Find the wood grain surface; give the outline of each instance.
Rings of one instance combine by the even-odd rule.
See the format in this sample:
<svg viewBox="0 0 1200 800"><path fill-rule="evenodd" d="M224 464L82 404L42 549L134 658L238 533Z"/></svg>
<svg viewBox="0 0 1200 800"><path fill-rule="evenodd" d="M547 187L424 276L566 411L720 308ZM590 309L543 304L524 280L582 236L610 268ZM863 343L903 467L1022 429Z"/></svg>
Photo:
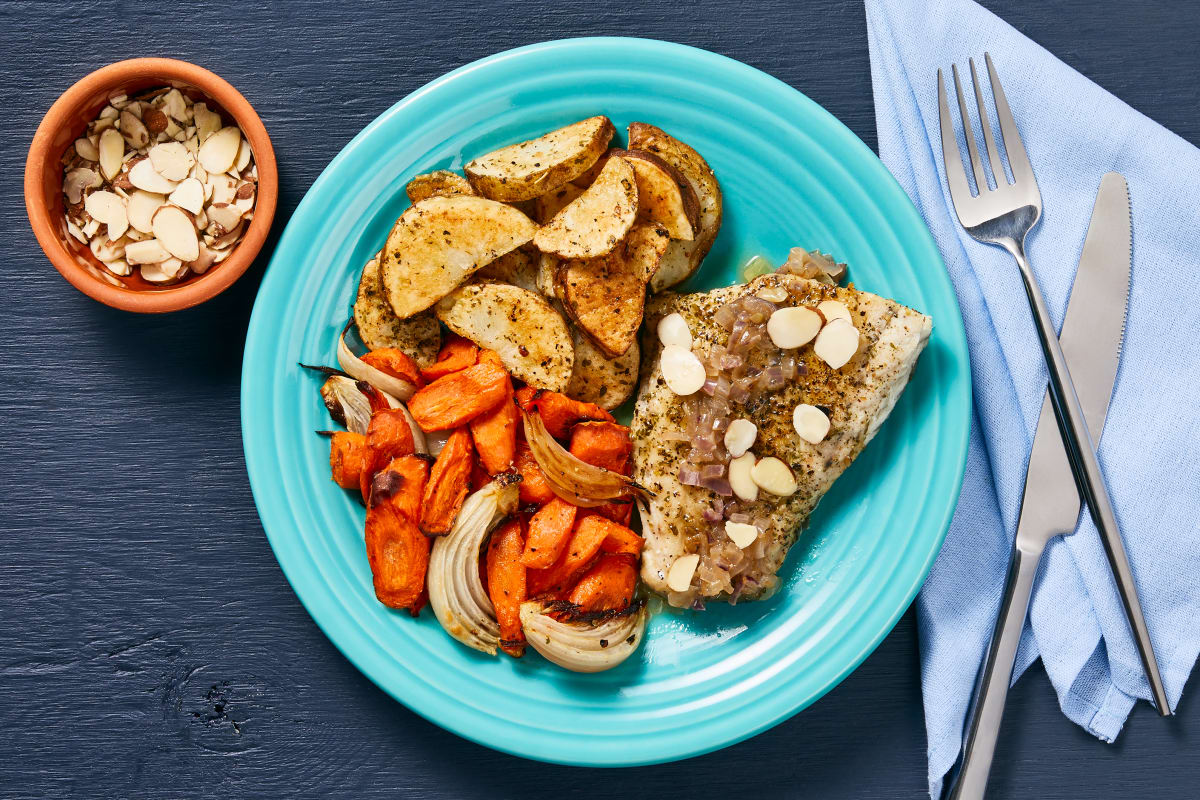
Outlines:
<svg viewBox="0 0 1200 800"><path fill-rule="evenodd" d="M460 740L404 709L359 674L320 633L285 582L261 530L245 475L239 423L239 376L244 331L265 257L228 293L198 309L161 317L136 316L102 307L74 290L49 266L29 230L20 188L26 149L41 115L67 85L102 64L134 55L174 55L210 67L239 87L263 116L280 158L281 194L275 237L324 165L371 119L409 92L454 67L509 47L573 35L625 34L677 40L731 56L772 73L821 102L873 147L875 137L862 6L853 0L679 3L674 0L553 4L525 2L190 4L58 2L0 2L0 99L5 117L0 155L0 359L9 387L0 397L0 569L0 797L392 797L919 798L925 796L925 750L914 615L910 612L864 665L819 703L767 734L721 752L671 765L617 771L583 770L524 762ZM1195 798L1200 791L1200 707L1185 695L1178 718L1163 722L1140 704L1116 746L1102 745L1063 719L1040 667L1033 669L1011 695L991 795L1006 798ZM1018 0L999 10L1012 23L1108 89L1193 142L1199 141L1200 17L1191 3L1064 0Z"/></svg>

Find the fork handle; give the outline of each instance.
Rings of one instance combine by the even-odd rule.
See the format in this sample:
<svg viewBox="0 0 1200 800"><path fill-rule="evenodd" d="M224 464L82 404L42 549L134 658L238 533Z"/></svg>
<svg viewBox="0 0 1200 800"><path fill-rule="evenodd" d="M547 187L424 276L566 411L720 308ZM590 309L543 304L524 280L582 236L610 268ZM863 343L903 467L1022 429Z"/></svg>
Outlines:
<svg viewBox="0 0 1200 800"><path fill-rule="evenodd" d="M1010 251L1018 263L1048 369L1052 404L1075 479L1100 534L1152 694L1156 708L1161 716L1171 716L1171 711L1115 515L1088 426L1047 308L1022 246L1019 242Z"/></svg>
<svg viewBox="0 0 1200 800"><path fill-rule="evenodd" d="M1044 547L1043 543L1037 542L1031 546L1018 544L1014 546L1002 602L985 661L981 669L964 736L963 752L948 796L949 800L981 800L984 796L999 734L1008 690L1035 577Z"/></svg>

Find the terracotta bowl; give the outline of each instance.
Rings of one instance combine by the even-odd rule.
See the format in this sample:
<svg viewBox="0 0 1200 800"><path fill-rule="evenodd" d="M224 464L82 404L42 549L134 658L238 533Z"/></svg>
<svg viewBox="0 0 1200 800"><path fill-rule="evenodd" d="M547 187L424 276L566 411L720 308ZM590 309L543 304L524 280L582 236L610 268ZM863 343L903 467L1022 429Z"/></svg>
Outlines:
<svg viewBox="0 0 1200 800"><path fill-rule="evenodd" d="M137 58L116 63L89 74L67 90L51 107L36 131L27 158L24 185L27 213L38 242L55 268L78 290L109 306L142 313L168 312L198 305L228 288L244 273L262 248L273 220L278 194L278 173L272 145L261 120L246 99L228 82L206 69L184 61L161 58ZM130 278L118 278L105 271L87 247L70 236L66 228L61 157L108 102L108 98L121 94L133 95L142 90L166 85L204 95L216 108L235 121L250 144L257 167L258 185L254 218L230 256L201 276L194 276L177 285L161 287L143 282L136 272Z"/></svg>

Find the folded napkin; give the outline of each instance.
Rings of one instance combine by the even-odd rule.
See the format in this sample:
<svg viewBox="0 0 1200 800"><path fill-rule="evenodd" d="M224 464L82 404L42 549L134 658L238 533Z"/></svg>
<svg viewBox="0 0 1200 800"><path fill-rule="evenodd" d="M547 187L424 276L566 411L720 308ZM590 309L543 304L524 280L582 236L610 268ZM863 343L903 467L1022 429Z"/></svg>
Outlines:
<svg viewBox="0 0 1200 800"><path fill-rule="evenodd" d="M1122 360L1099 452L1171 703L1177 703L1200 646L1200 431L1195 394L1200 384L1200 281L1200 183L1200 151L1098 87L971 0L867 0L866 10L880 154L925 218L940 248L962 309L972 364L975 407L964 486L945 544L918 599L924 702L927 721L930 793L937 797L944 775L957 758L966 709L998 609L1019 511L1025 471L1048 378L1017 270L1009 254L971 239L958 224L943 177L935 71L948 68L991 52L1041 188L1044 216L1028 240L1028 252L1056 325L1062 321L1100 177L1109 170L1121 171L1129 182L1133 219L1133 280ZM1085 510L1077 534L1053 541L1044 555L1013 679L1041 657L1065 715L1104 741L1114 741L1136 700L1150 695L1098 534Z"/></svg>

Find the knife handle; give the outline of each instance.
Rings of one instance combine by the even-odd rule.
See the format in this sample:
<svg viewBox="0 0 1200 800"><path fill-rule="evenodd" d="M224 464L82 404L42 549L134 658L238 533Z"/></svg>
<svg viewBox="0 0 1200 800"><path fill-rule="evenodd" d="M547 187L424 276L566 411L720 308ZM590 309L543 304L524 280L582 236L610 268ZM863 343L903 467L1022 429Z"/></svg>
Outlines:
<svg viewBox="0 0 1200 800"><path fill-rule="evenodd" d="M1031 546L1015 544L1009 567L1005 591L985 662L982 667L964 735L964 744L959 768L948 795L949 800L981 800L984 796L997 742L1018 647L1030 601L1033 584L1044 547L1040 542Z"/></svg>

